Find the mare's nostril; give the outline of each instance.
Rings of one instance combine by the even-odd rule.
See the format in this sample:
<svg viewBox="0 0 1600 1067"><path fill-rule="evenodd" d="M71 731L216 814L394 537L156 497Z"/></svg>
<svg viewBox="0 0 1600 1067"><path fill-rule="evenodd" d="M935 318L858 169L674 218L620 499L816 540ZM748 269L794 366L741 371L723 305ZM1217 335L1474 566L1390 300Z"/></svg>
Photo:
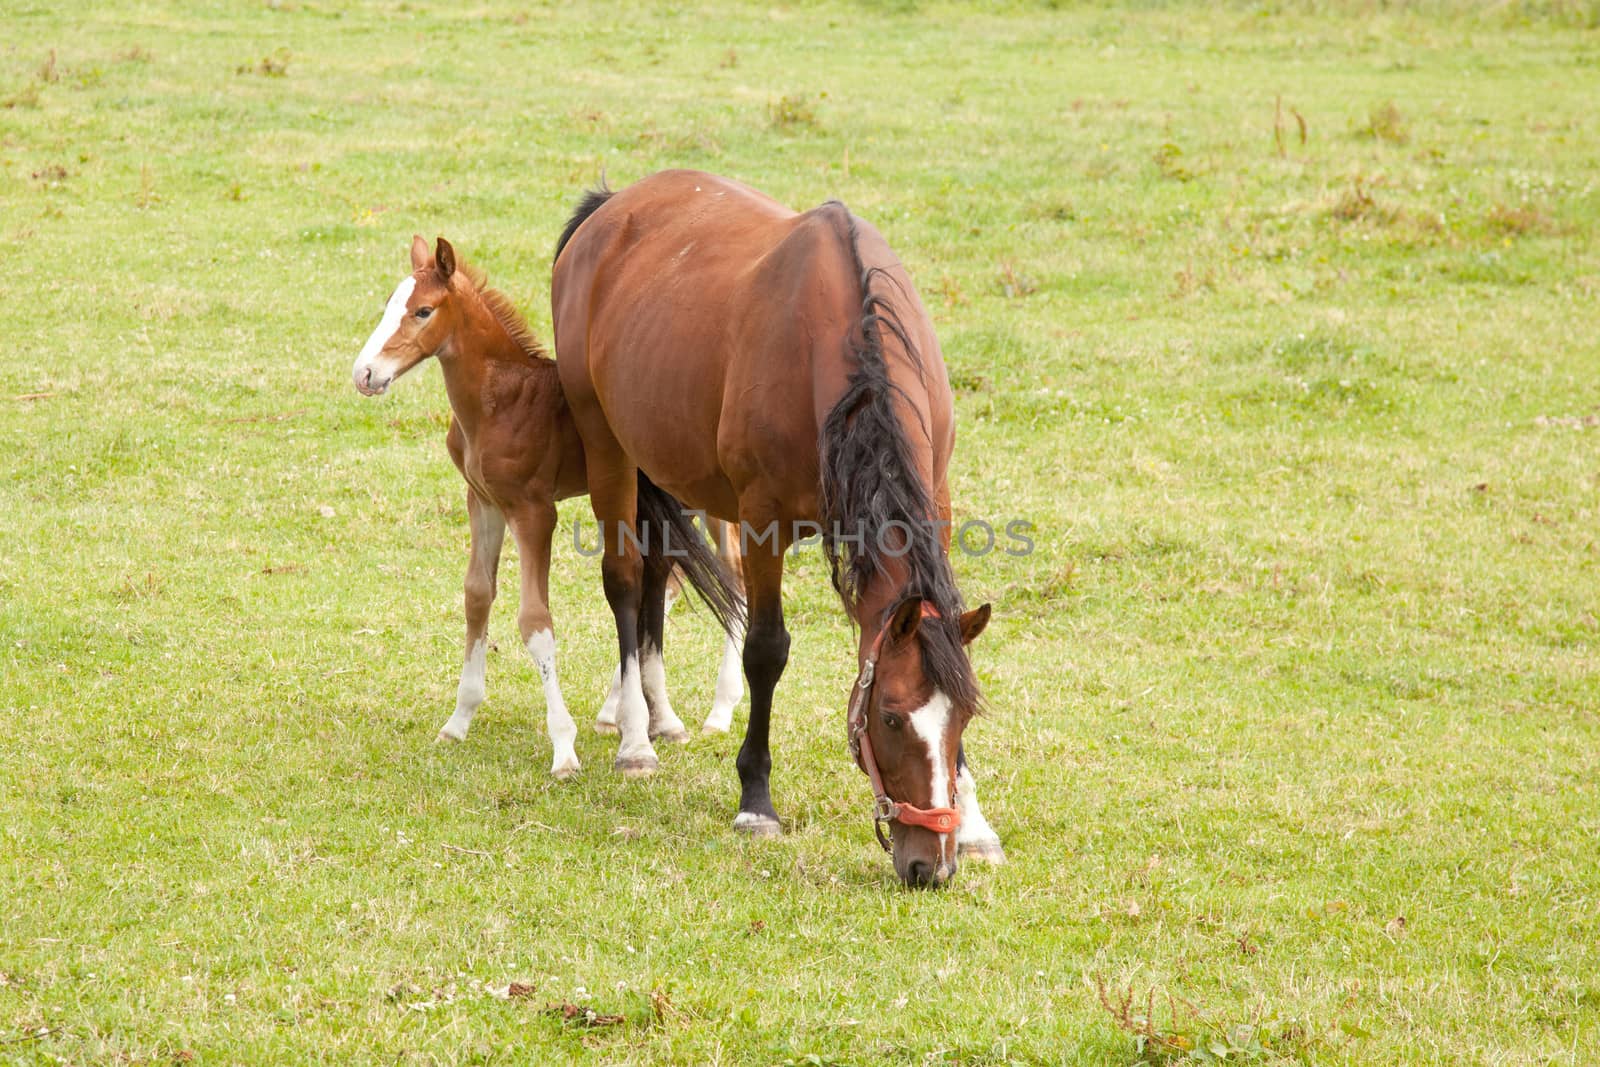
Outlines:
<svg viewBox="0 0 1600 1067"><path fill-rule="evenodd" d="M933 879L934 867L931 863L921 860L914 860L908 866L906 874L906 880L909 885L917 887L928 885Z"/></svg>

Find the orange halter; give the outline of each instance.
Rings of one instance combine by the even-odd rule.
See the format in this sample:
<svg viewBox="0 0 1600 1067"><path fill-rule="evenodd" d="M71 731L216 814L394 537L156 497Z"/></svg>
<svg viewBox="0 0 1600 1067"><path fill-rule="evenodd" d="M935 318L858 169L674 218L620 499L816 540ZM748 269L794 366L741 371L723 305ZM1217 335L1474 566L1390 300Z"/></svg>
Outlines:
<svg viewBox="0 0 1600 1067"><path fill-rule="evenodd" d="M955 832L961 821L959 811L952 807L930 808L926 809L894 801L887 796L871 743L867 723L876 666L888 625L886 621L870 647L850 699L847 721L848 740L852 754L868 777L875 796L874 819L875 834L884 850L892 853L892 846L884 831L884 824L892 822L921 827L940 834ZM920 609L922 618L941 618L933 605L924 600ZM950 794L953 802L956 796L956 775L951 773Z"/></svg>

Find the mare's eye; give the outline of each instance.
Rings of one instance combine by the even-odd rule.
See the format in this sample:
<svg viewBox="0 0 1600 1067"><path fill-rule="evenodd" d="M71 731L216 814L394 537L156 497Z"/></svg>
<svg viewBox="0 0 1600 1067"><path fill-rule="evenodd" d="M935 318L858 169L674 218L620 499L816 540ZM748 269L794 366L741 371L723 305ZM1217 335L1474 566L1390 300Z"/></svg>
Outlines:
<svg viewBox="0 0 1600 1067"><path fill-rule="evenodd" d="M884 712L882 716L884 723L888 728L896 730L900 729L902 725L902 720L899 715L889 712Z"/></svg>
<svg viewBox="0 0 1600 1067"><path fill-rule="evenodd" d="M422 321L429 318L432 313L433 309L429 307L421 307L415 311L415 317Z"/></svg>

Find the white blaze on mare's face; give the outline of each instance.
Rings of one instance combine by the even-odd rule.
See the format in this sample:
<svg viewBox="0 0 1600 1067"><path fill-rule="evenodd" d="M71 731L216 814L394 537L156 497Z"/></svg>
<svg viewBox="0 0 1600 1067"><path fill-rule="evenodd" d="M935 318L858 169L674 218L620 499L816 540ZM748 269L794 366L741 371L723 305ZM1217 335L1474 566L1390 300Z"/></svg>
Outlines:
<svg viewBox="0 0 1600 1067"><path fill-rule="evenodd" d="M378 326L362 348L354 366L354 376L358 386L362 383L363 371L373 368L373 379L382 380L386 377L373 364L385 346L394 335L405 317L407 304L416 284L414 277L408 277L401 282L390 299Z"/></svg>
<svg viewBox="0 0 1600 1067"><path fill-rule="evenodd" d="M951 771L945 756L944 739L951 724L952 714L951 701L946 694L936 690L928 704L911 713L909 720L912 729L925 744L928 750L931 770L929 807L946 808L951 806ZM950 834L939 833L940 864L941 872L945 869L944 858L950 847Z"/></svg>
<svg viewBox="0 0 1600 1067"><path fill-rule="evenodd" d="M951 802L950 791L951 775L944 752L944 739L951 720L951 700L944 694L936 690L930 703L909 714L911 728L927 747L931 766L931 795L930 806L934 808L949 807Z"/></svg>

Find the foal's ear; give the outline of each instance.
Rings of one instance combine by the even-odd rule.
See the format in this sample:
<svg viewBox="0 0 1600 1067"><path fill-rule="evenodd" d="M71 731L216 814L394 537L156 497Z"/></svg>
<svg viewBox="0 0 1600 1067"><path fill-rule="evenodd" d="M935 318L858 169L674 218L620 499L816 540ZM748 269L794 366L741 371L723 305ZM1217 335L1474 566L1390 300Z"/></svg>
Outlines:
<svg viewBox="0 0 1600 1067"><path fill-rule="evenodd" d="M425 240L420 234L415 234L413 240L410 254L412 266L414 271L420 270L428 264L430 253Z"/></svg>
<svg viewBox="0 0 1600 1067"><path fill-rule="evenodd" d="M448 241L441 236L437 241L435 256L438 272L447 284L456 271L456 258L453 248Z"/></svg>
<svg viewBox="0 0 1600 1067"><path fill-rule="evenodd" d="M896 645L915 636L921 622L923 601L921 597L913 596L899 603L885 628L890 645Z"/></svg>
<svg viewBox="0 0 1600 1067"><path fill-rule="evenodd" d="M985 629L990 620L991 614L991 605L986 603L978 608L963 614L960 619L961 640L963 645L968 645L978 637Z"/></svg>

